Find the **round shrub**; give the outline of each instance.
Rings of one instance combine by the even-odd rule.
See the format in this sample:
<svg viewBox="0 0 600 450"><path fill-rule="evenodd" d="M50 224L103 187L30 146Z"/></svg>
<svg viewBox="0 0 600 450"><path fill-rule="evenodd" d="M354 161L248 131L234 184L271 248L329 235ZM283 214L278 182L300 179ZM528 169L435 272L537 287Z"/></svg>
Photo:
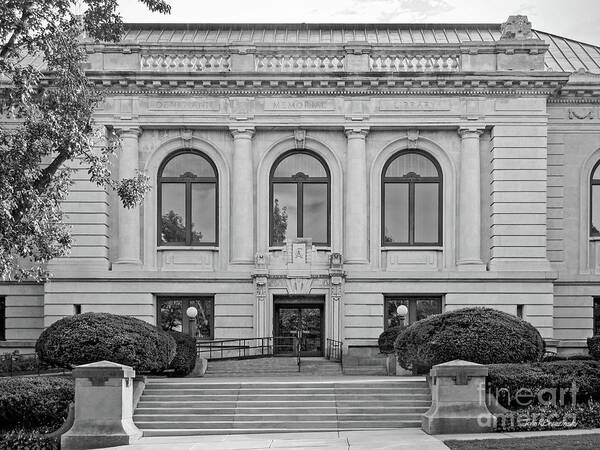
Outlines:
<svg viewBox="0 0 600 450"><path fill-rule="evenodd" d="M74 381L70 378L41 376L43 377L26 377L0 378L0 429L45 427L56 429L63 423L68 413L68 406L74 399Z"/></svg>
<svg viewBox="0 0 600 450"><path fill-rule="evenodd" d="M544 355L545 344L537 329L527 322L509 314L488 308L474 307L438 314L414 323L400 333L395 343L395 348L400 365L404 368L423 373L427 372L432 366L457 359L483 364L506 363L521 363L537 361Z"/></svg>
<svg viewBox="0 0 600 450"><path fill-rule="evenodd" d="M175 355L176 342L169 334L141 320L127 316L122 316L105 313L87 313L66 317L56 322L42 332L36 344L36 351L41 360L62 367L70 367L105 360L131 366L139 373L159 372L168 368Z"/></svg>
<svg viewBox="0 0 600 450"><path fill-rule="evenodd" d="M380 353L385 354L390 354L394 353L394 344L399 334L405 327L404 325L399 325L397 326L391 327L381 333L378 339L378 344Z"/></svg>
<svg viewBox="0 0 600 450"><path fill-rule="evenodd" d="M172 376L182 377L191 373L195 366L196 360L196 342L194 338L186 334L175 331L169 331L169 333L174 339L176 343L176 352L175 356L171 362L170 368L173 369Z"/></svg>

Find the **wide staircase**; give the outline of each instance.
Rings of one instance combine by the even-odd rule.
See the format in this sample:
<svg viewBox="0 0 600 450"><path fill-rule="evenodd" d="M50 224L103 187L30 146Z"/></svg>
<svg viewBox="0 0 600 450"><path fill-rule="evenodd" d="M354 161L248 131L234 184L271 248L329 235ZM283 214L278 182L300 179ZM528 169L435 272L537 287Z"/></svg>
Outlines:
<svg viewBox="0 0 600 450"><path fill-rule="evenodd" d="M331 361L321 357L303 357L299 369L296 357L270 357L266 358L262 358L238 360L219 360L209 361L205 377L209 378L218 377L253 377L276 376L309 375L334 376L342 374L341 364L335 361Z"/></svg>
<svg viewBox="0 0 600 450"><path fill-rule="evenodd" d="M421 416L431 405L430 391L424 378L403 378L381 377L377 378L307 377L277 379L262 380L210 379L193 378L181 379L150 379L134 412L134 421L146 436L265 433L280 432L355 430L379 428L395 428L420 427Z"/></svg>

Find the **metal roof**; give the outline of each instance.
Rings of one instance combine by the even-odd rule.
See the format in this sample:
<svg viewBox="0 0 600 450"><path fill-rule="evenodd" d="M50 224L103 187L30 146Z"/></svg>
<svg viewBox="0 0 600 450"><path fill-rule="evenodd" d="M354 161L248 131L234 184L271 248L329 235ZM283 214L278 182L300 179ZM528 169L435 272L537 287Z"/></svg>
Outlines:
<svg viewBox="0 0 600 450"><path fill-rule="evenodd" d="M365 41L371 44L397 44L458 44L464 42L493 42L500 38L500 24L301 24L163 24L159 23L145 24L126 24L126 31L123 41L160 44L196 44L200 45L227 44L245 42L259 44L306 44L321 45L334 44L341 45L358 41ZM600 47L580 42L541 31L533 30L534 35L549 44L549 50L545 56L546 70L572 72L582 69L600 74Z"/></svg>

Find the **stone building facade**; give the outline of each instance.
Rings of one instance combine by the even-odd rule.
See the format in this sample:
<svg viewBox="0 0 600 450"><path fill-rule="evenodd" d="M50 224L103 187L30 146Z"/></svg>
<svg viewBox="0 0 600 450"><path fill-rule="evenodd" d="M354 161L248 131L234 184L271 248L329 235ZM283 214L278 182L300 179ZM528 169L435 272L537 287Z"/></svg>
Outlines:
<svg viewBox="0 0 600 450"><path fill-rule="evenodd" d="M98 125L122 137L122 149L114 165L119 176L132 176L138 170L150 176L152 187L139 208L123 209L113 193L88 182L86 167L80 167L65 209L75 239L71 255L50 264L55 277L46 284L0 283L5 350L29 351L42 329L64 316L91 310L133 315L151 323L189 331L206 340L287 335L300 321L311 340L305 351L321 355L329 338L344 342L344 352L370 352L383 328L392 322L397 304L408 305L410 322L434 313L474 305L489 306L524 318L538 328L550 347L564 353L585 351L585 339L600 329L600 170L596 171L600 156L600 48L532 29L526 19L517 15L503 24L401 25L335 25L129 24L123 42L113 45L87 43L90 76L107 94L95 117ZM201 311L193 331L184 311L194 305Z"/></svg>

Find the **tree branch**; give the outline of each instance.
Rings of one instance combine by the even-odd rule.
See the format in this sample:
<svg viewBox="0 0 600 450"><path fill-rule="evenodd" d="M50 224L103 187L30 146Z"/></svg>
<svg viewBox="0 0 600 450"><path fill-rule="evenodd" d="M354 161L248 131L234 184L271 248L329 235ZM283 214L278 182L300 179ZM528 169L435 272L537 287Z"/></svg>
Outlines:
<svg viewBox="0 0 600 450"><path fill-rule="evenodd" d="M7 43L3 45L0 51L0 57L5 58L13 48L16 40L26 29L26 24L31 12L32 2L30 1L23 6L22 13L19 23L13 32L10 38Z"/></svg>
<svg viewBox="0 0 600 450"><path fill-rule="evenodd" d="M35 185L35 189L39 192L43 190L47 186L51 180L53 176L64 162L69 158L68 152L64 151L59 153L56 157L47 167L42 170L40 177L36 180Z"/></svg>

